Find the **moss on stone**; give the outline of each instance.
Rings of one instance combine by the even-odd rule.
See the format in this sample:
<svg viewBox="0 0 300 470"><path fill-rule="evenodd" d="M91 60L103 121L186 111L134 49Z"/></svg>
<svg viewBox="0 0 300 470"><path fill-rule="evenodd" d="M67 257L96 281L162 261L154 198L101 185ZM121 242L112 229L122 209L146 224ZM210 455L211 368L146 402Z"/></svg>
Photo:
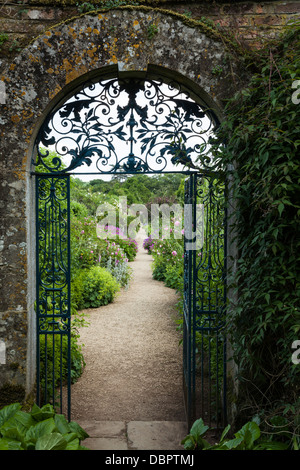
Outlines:
<svg viewBox="0 0 300 470"><path fill-rule="evenodd" d="M128 0L125 5L110 5L106 8L103 4L99 9L96 5L97 1L92 3L95 4L95 10L88 11L66 19L59 23L53 25L47 29L51 30L61 25L69 23L87 15L96 15L102 12L107 12L113 10L125 10L160 13L160 14L170 16L176 19L191 28L197 29L207 36L223 43L224 47L233 52L233 51L237 53L241 56L243 55L248 56L250 51L245 51L228 32L221 30L216 26L215 27L211 20L202 18L201 20L195 19L171 9L167 9L146 5L146 2L135 2ZM48 0L54 2L61 1L74 2L72 0ZM155 4L169 3L171 4L174 2L163 2L159 0ZM44 33L33 39L29 43L33 42L44 34ZM152 1L152 2L154 6L154 1Z"/></svg>
<svg viewBox="0 0 300 470"><path fill-rule="evenodd" d="M28 3L32 6L36 5L39 6L78 6L79 0L32 0ZM127 0L126 4L127 3L151 6L171 4L184 4L183 0ZM95 5L102 5L106 4L110 5L113 3L118 3L118 1L108 0L81 0L80 3L89 3ZM189 0L189 4L201 4L205 3L209 4L224 3L228 3L228 0ZM234 0L237 2L242 2L245 0Z"/></svg>

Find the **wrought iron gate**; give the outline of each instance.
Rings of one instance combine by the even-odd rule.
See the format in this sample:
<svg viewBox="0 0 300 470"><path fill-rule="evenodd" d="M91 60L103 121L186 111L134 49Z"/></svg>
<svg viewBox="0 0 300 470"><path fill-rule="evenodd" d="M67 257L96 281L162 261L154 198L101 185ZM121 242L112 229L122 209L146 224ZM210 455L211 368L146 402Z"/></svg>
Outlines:
<svg viewBox="0 0 300 470"><path fill-rule="evenodd" d="M183 385L186 413L189 428L195 419L201 417L209 426L218 427L226 423L226 338L224 334L226 307L226 225L225 190L224 182L215 174L195 174L189 176L185 183L185 225L183 320Z"/></svg>
<svg viewBox="0 0 300 470"><path fill-rule="evenodd" d="M194 165L201 153L203 168L211 170L213 163L210 153L209 137L218 125L218 120L203 98L195 100L193 91L169 78L152 77L150 72L148 79L139 76L90 80L49 113L39 131L36 140L36 154L33 161L36 179L36 266L37 298L36 302L37 326L37 399L39 404L51 402L62 411L65 403L70 420L71 373L70 232L70 174L129 174L169 172L168 165L179 165L183 173L199 167ZM224 188L217 177L211 174L201 175L193 172L186 183L186 204L192 208L185 214L186 223L190 218L190 227L198 227L197 206L202 206L203 221L202 232L188 238L188 230L185 235L184 278L184 357L183 368L186 409L189 423L198 414L208 413L209 420L217 423L221 414L226 417L226 342L222 332L225 316L226 230L224 204ZM198 401L204 407L200 413L197 407ZM200 370L201 392L197 384ZM200 248L196 245L199 239L204 241ZM216 412L212 412L213 399ZM219 406L221 398L224 404ZM206 411L206 403L210 404Z"/></svg>
<svg viewBox="0 0 300 470"><path fill-rule="evenodd" d="M71 334L70 323L71 319L70 290L70 175L63 175L49 176L37 175L36 180L36 256L37 292L36 307L37 329L37 401L39 405L50 403L62 413L63 407L63 385L67 384L66 401L67 414L70 421L71 350Z"/></svg>

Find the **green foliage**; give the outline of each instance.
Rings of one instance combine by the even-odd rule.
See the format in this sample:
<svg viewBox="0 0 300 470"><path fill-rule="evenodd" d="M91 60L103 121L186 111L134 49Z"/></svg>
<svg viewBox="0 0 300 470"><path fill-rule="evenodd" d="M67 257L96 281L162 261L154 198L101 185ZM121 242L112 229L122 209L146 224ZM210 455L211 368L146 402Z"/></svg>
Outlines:
<svg viewBox="0 0 300 470"><path fill-rule="evenodd" d="M70 202L70 210L72 215L78 218L84 218L88 217L88 211L87 207L83 204L75 200L76 201L72 200Z"/></svg>
<svg viewBox="0 0 300 470"><path fill-rule="evenodd" d="M55 414L53 407L49 404L45 405L41 408L34 404L30 413L22 412L20 403L15 403L5 407L0 410L0 450L85 450L86 448L81 446L80 442L90 436L76 423L72 421L68 423L64 415L59 414Z"/></svg>
<svg viewBox="0 0 300 470"><path fill-rule="evenodd" d="M183 287L183 262L177 258L174 262L168 265L167 266L164 275L164 281L166 286L170 288L172 288L179 291L182 291Z"/></svg>
<svg viewBox="0 0 300 470"><path fill-rule="evenodd" d="M0 33L0 48L1 50L1 46L8 40L8 35L5 33Z"/></svg>
<svg viewBox="0 0 300 470"><path fill-rule="evenodd" d="M172 197L176 194L180 182L184 180L184 176L181 174L160 174L149 176L144 174L132 175L134 176L123 174L125 175L114 175L111 181L93 180L88 183L80 182L79 185L84 189L84 193L90 192L93 194L98 194L100 193L105 196L105 202L113 202L118 196L126 196L128 204L136 203L147 204L154 199L158 197ZM84 197L82 193L81 197Z"/></svg>
<svg viewBox="0 0 300 470"><path fill-rule="evenodd" d="M127 288L129 285L132 273L132 268L127 264L129 263L121 263L115 264L113 263L111 258L110 257L106 265L106 267L107 271L112 274L112 275L120 286Z"/></svg>
<svg viewBox="0 0 300 470"><path fill-rule="evenodd" d="M138 3L136 2L130 2L122 0L95 0L97 1L87 2L77 2L76 5L77 6L80 13L84 13L92 11L98 8L104 7L106 9L115 8L121 6L127 5L128 3L131 5L138 5Z"/></svg>
<svg viewBox="0 0 300 470"><path fill-rule="evenodd" d="M234 438L230 439L227 436L230 430L231 426L229 425L225 428L221 436L219 443L214 444L210 444L208 440L204 439L204 435L209 431L209 427L205 425L201 417L199 420L195 421L191 428L190 433L183 439L182 443L186 450L284 450L288 449L288 444L283 442L275 441L263 437L260 428L256 422L254 421L247 422L239 431L234 434Z"/></svg>
<svg viewBox="0 0 300 470"><path fill-rule="evenodd" d="M96 6L89 2L84 2L82 3L77 3L78 10L80 13L84 13L95 10L96 8Z"/></svg>
<svg viewBox="0 0 300 470"><path fill-rule="evenodd" d="M147 238L143 241L143 247L150 255L151 253L151 249L154 242L151 237L151 236Z"/></svg>
<svg viewBox="0 0 300 470"><path fill-rule="evenodd" d="M291 344L299 337L300 325L300 269L299 217L300 213L300 171L299 158L300 136L300 106L292 102L292 85L294 80L300 77L300 21L288 28L287 33L268 49L260 53L261 60L256 65L257 72L253 77L248 87L237 94L227 105L226 116L212 150L216 158L221 160L223 167L231 166L233 217L229 222L233 224L238 253L236 272L230 273L229 282L232 294L236 293L238 301L231 308L231 316L228 321L235 360L239 368L239 377L250 418L262 407L267 415L273 407L284 409L284 404L294 404L299 395L300 367L291 361ZM293 430L299 429L299 422Z"/></svg>
<svg viewBox="0 0 300 470"><path fill-rule="evenodd" d="M114 300L115 296L118 291L120 286L112 275L106 269L99 266L93 266L86 270L81 270L72 283L72 289L74 293L74 297L73 298L76 303L78 309L95 308L106 305Z"/></svg>
<svg viewBox="0 0 300 470"><path fill-rule="evenodd" d="M173 195L177 192L179 184L183 179L182 175L168 175L156 175L151 178L145 175L130 176L126 175L115 175L111 181L94 180L88 183L82 181L77 178L71 180L71 257L73 286L72 293L72 298L76 305L83 305L82 298L82 284L78 279L82 279L81 270L86 270L94 266L100 266L108 270L116 279L120 285L126 287L130 279L131 270L127 263L134 260L138 250L136 241L130 238L126 238L120 231L118 227L118 196L127 197L127 204L146 204L149 211L151 210L151 203L160 204L167 202L173 203L177 199ZM101 224L101 220L95 216L98 206L104 202L112 205L116 210L116 221L117 227L111 225L107 229L107 235L105 239L97 237L97 224ZM135 217L129 215L127 222L128 226ZM168 283L174 285L169 272Z"/></svg>
<svg viewBox="0 0 300 470"><path fill-rule="evenodd" d="M158 28L156 24L155 23L151 23L148 27L147 33L148 37L149 40L153 39L158 32Z"/></svg>
<svg viewBox="0 0 300 470"><path fill-rule="evenodd" d="M67 379L68 374L67 363L67 358L68 340L67 336L55 335L54 334L52 339L47 338L47 346L46 343L46 336L41 334L40 341L41 383L44 387L45 379L45 371L43 367L47 359L47 366L49 370L54 370L54 376L55 386L59 385L61 379ZM79 345L73 337L71 340L71 374L72 382L75 382L81 374L84 366L84 362ZM50 392L52 384L49 384ZM54 358L54 364L53 365L53 357ZM53 343L53 339L54 337L54 346ZM60 354L61 350L63 354Z"/></svg>
<svg viewBox="0 0 300 470"><path fill-rule="evenodd" d="M103 202L113 203L114 199L112 195L107 196L97 188L88 183L83 181L78 178L73 178L72 176L71 181L71 209L72 213L76 216L91 217L95 217L98 205L105 203ZM84 208L83 210L79 208L78 203L80 203Z"/></svg>
<svg viewBox="0 0 300 470"><path fill-rule="evenodd" d="M153 278L160 281L164 281L167 287L178 289L182 288L183 282L183 237L180 239L173 238L171 234L170 238L154 240L151 246L151 253L154 259L152 272Z"/></svg>
<svg viewBox="0 0 300 470"><path fill-rule="evenodd" d="M53 371L54 387L59 386L61 381L63 382L67 380L68 376L68 339L66 335L40 335L40 360L41 366L40 375L41 387L44 391L45 386L46 376L45 366L47 363L47 370ZM81 375L85 366L85 362L82 352L82 347L79 343L78 327L87 326L87 322L79 315L73 307L72 310L71 335L71 382L75 383ZM51 395L53 386L52 381L48 380L47 385L49 394Z"/></svg>

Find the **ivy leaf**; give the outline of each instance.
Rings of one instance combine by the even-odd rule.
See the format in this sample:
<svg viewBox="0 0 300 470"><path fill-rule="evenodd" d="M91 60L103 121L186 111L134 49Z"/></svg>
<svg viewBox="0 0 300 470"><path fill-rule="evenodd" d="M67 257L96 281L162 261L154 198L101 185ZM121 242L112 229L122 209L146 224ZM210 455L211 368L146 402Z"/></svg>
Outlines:
<svg viewBox="0 0 300 470"><path fill-rule="evenodd" d="M278 209L280 216L281 216L285 206L284 205L282 202L278 205Z"/></svg>

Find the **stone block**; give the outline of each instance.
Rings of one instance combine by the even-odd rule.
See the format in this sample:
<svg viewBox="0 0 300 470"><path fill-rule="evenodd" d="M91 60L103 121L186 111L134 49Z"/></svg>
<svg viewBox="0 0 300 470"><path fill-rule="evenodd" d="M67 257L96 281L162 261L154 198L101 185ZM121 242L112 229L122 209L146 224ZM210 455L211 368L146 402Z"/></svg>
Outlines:
<svg viewBox="0 0 300 470"><path fill-rule="evenodd" d="M275 13L287 13L291 14L296 13L300 13L300 3L298 2L283 2L281 3L275 3L274 5L274 9Z"/></svg>
<svg viewBox="0 0 300 470"><path fill-rule="evenodd" d="M183 450L183 446L181 444L182 439L187 435L187 426L185 422L161 421L146 422L138 421L132 421L127 424L129 445L130 449L147 450Z"/></svg>

